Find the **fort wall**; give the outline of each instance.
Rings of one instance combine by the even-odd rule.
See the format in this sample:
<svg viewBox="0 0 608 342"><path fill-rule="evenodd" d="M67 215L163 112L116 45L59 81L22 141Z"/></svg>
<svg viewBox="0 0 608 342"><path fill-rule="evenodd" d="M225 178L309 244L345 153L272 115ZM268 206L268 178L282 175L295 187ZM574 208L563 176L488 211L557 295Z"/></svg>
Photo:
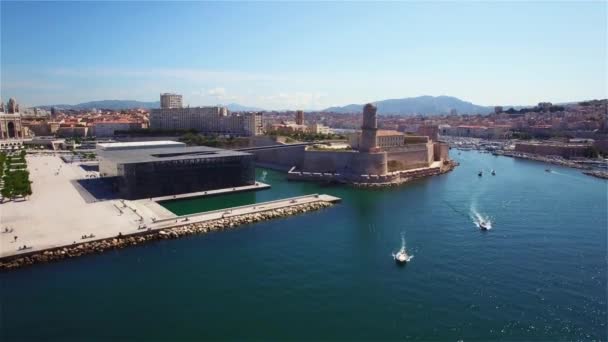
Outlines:
<svg viewBox="0 0 608 342"><path fill-rule="evenodd" d="M288 169L294 166L301 168L304 158L305 146L299 145L301 146L286 147L275 149L248 151L255 156L255 162L261 164L278 166L284 169Z"/></svg>
<svg viewBox="0 0 608 342"><path fill-rule="evenodd" d="M299 169L309 172L318 172L348 174L385 174L387 171L387 162L386 153L382 152L376 153L362 153L355 151L309 151L304 151L304 157L302 165Z"/></svg>

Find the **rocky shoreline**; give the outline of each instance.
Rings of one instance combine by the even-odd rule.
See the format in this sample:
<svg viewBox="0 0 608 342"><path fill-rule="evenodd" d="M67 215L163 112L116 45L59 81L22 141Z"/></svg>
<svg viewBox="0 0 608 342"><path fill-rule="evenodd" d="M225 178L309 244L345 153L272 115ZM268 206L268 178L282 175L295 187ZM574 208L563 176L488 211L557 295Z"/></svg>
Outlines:
<svg viewBox="0 0 608 342"><path fill-rule="evenodd" d="M228 229L243 225L271 219L286 217L330 207L332 203L321 201L296 205L290 207L249 214L240 215L202 222L185 224L163 229L136 233L129 235L123 235L100 240L55 248L7 257L0 261L0 270L9 270L40 263L45 263L89 254L100 253L105 251L133 246L156 240L173 239L189 235L200 234Z"/></svg>

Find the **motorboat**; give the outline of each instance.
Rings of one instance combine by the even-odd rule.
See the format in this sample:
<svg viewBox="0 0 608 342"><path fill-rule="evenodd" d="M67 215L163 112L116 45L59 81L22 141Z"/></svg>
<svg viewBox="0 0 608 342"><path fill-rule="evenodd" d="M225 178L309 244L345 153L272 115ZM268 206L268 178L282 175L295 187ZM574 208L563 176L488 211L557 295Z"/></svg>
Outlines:
<svg viewBox="0 0 608 342"><path fill-rule="evenodd" d="M412 257L408 255L404 248L400 249L397 253L393 255L395 260L398 264L404 264L410 261Z"/></svg>
<svg viewBox="0 0 608 342"><path fill-rule="evenodd" d="M491 173L494 177L496 174L495 170L492 170Z"/></svg>
<svg viewBox="0 0 608 342"><path fill-rule="evenodd" d="M488 223L484 221L480 221L479 224L479 228L482 230L487 230L489 229L489 225Z"/></svg>
<svg viewBox="0 0 608 342"><path fill-rule="evenodd" d="M548 168L544 170L546 171L544 172L549 172L550 174L551 170L552 169Z"/></svg>
<svg viewBox="0 0 608 342"><path fill-rule="evenodd" d="M478 175L480 178L483 174L484 173L480 170L478 174Z"/></svg>

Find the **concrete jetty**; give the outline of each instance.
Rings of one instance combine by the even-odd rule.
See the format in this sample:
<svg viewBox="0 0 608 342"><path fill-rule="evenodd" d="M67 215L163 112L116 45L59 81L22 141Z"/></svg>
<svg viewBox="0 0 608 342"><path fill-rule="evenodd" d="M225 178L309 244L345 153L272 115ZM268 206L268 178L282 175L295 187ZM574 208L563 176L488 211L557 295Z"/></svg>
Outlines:
<svg viewBox="0 0 608 342"><path fill-rule="evenodd" d="M203 197L208 197L227 194L244 192L255 191L261 190L270 189L270 185L261 182L257 182L253 185L242 186L238 187L204 191L182 194L166 196L156 197L149 199L153 201L159 202L177 199L183 199Z"/></svg>

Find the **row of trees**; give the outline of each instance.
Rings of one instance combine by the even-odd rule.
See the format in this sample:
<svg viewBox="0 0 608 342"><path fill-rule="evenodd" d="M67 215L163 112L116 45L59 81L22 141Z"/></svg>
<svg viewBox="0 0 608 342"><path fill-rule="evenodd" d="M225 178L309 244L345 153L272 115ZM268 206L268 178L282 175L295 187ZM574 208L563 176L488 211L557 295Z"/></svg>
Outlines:
<svg viewBox="0 0 608 342"><path fill-rule="evenodd" d="M29 179L29 173L26 169L25 151L22 151L19 156L8 156L4 153L0 153L0 175L3 181L2 188L0 191L0 195L2 195L3 199L8 198L12 199L19 196L24 197L32 195L31 182Z"/></svg>
<svg viewBox="0 0 608 342"><path fill-rule="evenodd" d="M6 153L2 152L0 152L0 178L3 177L4 171L4 167L7 157Z"/></svg>
<svg viewBox="0 0 608 342"><path fill-rule="evenodd" d="M330 134L314 133L297 131L293 132L281 132L274 130L267 132L267 135L272 136L283 136L299 141L304 141L308 142L324 140L342 140L346 139L346 136L337 134Z"/></svg>

